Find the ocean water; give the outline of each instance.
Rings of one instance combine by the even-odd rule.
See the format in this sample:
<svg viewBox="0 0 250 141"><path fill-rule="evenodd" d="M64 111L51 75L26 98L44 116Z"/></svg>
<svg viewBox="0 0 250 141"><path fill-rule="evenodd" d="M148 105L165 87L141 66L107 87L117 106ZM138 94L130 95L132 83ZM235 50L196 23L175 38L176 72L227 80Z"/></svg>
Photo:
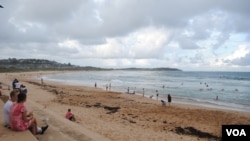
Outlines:
<svg viewBox="0 0 250 141"><path fill-rule="evenodd" d="M112 71L92 71L72 72L57 74L43 76L43 79L63 83L75 85L81 85L94 87L96 82L98 88L106 89L106 84L111 84L111 91L117 91L126 93L128 90L131 92L135 91L136 94L141 95L144 87L145 98L151 96L149 95L154 95L153 99L156 99L156 89L159 94L159 99L167 100L167 94L171 94L173 103L178 103L194 105L239 111L250 112L250 72L197 72L175 71L134 71L114 70ZM218 95L218 100L215 99Z"/></svg>

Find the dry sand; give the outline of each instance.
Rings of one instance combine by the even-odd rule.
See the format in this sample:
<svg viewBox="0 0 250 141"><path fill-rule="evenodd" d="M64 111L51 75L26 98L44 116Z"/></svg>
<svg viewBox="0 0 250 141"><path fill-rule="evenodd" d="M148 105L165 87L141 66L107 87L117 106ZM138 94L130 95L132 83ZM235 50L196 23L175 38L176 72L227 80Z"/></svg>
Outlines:
<svg viewBox="0 0 250 141"><path fill-rule="evenodd" d="M40 141L89 141L93 140L102 141L108 140L113 141L174 141L208 141L219 140L221 136L221 125L226 124L250 124L250 113L215 109L177 104L174 103L170 106L163 107L160 101L153 100L142 96L125 94L114 92L105 91L97 88L93 88L82 86L75 86L55 83L44 80L44 85L35 77L48 73L59 73L57 72L28 72L26 73L0 73L1 82L11 85L12 80L16 78L28 88L28 99L26 103L29 110L33 111L39 122L39 125L44 125L43 118L49 118L49 128L44 135L37 135ZM68 108L71 108L72 112L76 115L77 122L72 122L64 118ZM9 91L5 85L1 90L4 95L9 95Z"/></svg>

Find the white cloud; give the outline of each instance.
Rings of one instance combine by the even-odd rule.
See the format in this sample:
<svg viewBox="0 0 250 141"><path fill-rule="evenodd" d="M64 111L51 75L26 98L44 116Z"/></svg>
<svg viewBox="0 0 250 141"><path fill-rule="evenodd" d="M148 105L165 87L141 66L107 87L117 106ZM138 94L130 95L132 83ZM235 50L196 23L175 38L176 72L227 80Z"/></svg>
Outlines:
<svg viewBox="0 0 250 141"><path fill-rule="evenodd" d="M80 45L78 41L77 40L73 40L67 39L63 41L58 43L58 46L62 48L76 49L80 49Z"/></svg>
<svg viewBox="0 0 250 141"><path fill-rule="evenodd" d="M132 57L137 58L160 58L164 53L163 51L165 46L168 44L170 36L171 36L171 32L169 29L169 31L163 28L159 28L149 27L148 28L144 28L138 31L133 33L127 37L129 39L126 39L128 45L130 45L130 51L129 53Z"/></svg>
<svg viewBox="0 0 250 141"><path fill-rule="evenodd" d="M98 57L107 59L112 58L131 58L136 59L159 58L164 55L163 51L166 44L167 44L171 34L172 33L162 28L149 27L145 27L145 28L137 30L136 31L129 34L127 36L114 38L106 38L106 40L103 44L97 45L83 45L81 46L85 46L81 48L84 53L81 55L85 56L83 55L87 52L92 55L87 57L98 58ZM65 43L69 44L68 42ZM87 49L90 48L92 49Z"/></svg>
<svg viewBox="0 0 250 141"><path fill-rule="evenodd" d="M93 50L92 57L109 58L123 58L124 56L124 52L125 54L123 47L124 46L120 43L119 43L118 39L112 38L107 38L105 44L97 45L98 46L93 46Z"/></svg>
<svg viewBox="0 0 250 141"><path fill-rule="evenodd" d="M250 48L246 45L239 45L235 51L230 55L226 57L225 58L225 59L230 61L244 57L248 54L249 54L250 50Z"/></svg>

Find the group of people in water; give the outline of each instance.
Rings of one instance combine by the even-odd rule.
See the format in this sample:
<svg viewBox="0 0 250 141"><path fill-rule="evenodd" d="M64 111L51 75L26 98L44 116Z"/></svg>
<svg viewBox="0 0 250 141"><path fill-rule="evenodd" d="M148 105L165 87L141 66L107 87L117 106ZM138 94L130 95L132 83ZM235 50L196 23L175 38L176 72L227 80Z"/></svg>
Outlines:
<svg viewBox="0 0 250 141"><path fill-rule="evenodd" d="M135 87L131 87L133 88L128 87L127 90L127 92L125 93L130 94L136 94L135 89L137 88ZM168 94L167 97L168 105L170 106L172 99L170 94ZM106 91L111 90L111 83L107 84L106 85ZM159 94L158 90L156 90L156 100L158 100ZM162 100L161 101L162 105L166 106L166 101ZM144 98L145 91L144 87L142 90L142 95ZM152 99L154 96L155 95L151 95L148 97ZM97 84L95 81L94 87L97 88ZM164 85L163 88L165 87Z"/></svg>
<svg viewBox="0 0 250 141"><path fill-rule="evenodd" d="M137 88L135 87L131 87L133 88L129 87L128 86L126 93L129 94L136 94L135 89ZM168 105L170 106L171 101L172 101L171 95L169 93L167 96ZM106 91L109 91L107 90L111 91L111 83L107 84L106 85ZM158 90L156 90L156 100L158 100L159 94ZM145 94L145 90L143 87L142 92L142 93L143 98ZM162 105L166 105L166 101L162 100L161 99ZM155 95L151 95L148 97L152 99L154 96ZM95 81L94 87L97 88L97 84ZM163 89L165 87L163 84Z"/></svg>
<svg viewBox="0 0 250 141"><path fill-rule="evenodd" d="M169 93L167 96L168 105L170 106L172 99L171 95ZM135 94L135 90L134 89L131 93L130 91L130 87L129 86L126 93L129 94ZM156 99L158 102L159 93L157 89L156 92ZM162 105L165 106L166 106L166 101L162 100L161 101ZM143 98L145 94L145 90L143 87L142 92L142 93ZM148 97L152 99L154 96L155 95L151 95Z"/></svg>

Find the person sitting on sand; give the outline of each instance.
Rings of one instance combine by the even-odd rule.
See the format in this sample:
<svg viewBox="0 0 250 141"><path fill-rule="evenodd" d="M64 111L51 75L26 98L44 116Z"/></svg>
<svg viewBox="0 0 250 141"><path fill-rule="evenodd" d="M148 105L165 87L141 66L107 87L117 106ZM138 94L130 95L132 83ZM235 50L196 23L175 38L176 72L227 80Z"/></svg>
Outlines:
<svg viewBox="0 0 250 141"><path fill-rule="evenodd" d="M9 116L11 105L17 101L17 95L19 94L19 90L15 89L11 91L10 94L10 99L4 104L3 111L5 125L4 126L8 128L10 128Z"/></svg>
<svg viewBox="0 0 250 141"><path fill-rule="evenodd" d="M22 84L21 83L20 90L21 92L27 94L28 91L27 90L26 86Z"/></svg>
<svg viewBox="0 0 250 141"><path fill-rule="evenodd" d="M16 89L20 89L20 85L21 87L19 80L18 82L17 78L14 84L15 85L14 88Z"/></svg>
<svg viewBox="0 0 250 141"><path fill-rule="evenodd" d="M12 82L12 88L15 89L15 84L18 80L15 78Z"/></svg>
<svg viewBox="0 0 250 141"><path fill-rule="evenodd" d="M29 129L32 133L34 135L38 134L42 134L47 130L48 126L49 125L39 128L37 127L37 123L36 119L33 115L33 113L28 113L26 106L24 104L26 101L27 95L23 93L19 93L21 94L18 94L17 103L13 103L11 106L9 115L10 117L10 125L12 130L19 131L23 131Z"/></svg>
<svg viewBox="0 0 250 141"><path fill-rule="evenodd" d="M69 119L71 121L76 121L74 114L71 113L71 109L68 109L68 111L65 116L65 118Z"/></svg>

